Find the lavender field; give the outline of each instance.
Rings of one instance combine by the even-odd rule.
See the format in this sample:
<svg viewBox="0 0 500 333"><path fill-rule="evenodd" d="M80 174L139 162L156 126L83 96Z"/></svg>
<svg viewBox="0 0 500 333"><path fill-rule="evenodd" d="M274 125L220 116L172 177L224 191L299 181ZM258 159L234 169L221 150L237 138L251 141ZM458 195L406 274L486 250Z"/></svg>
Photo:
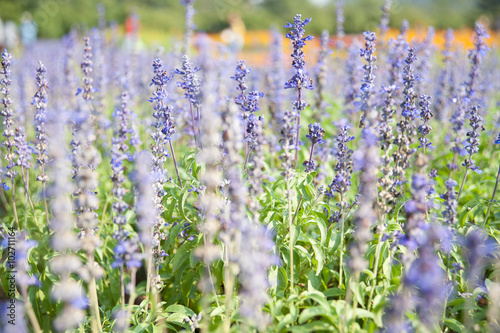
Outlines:
<svg viewBox="0 0 500 333"><path fill-rule="evenodd" d="M390 0L382 7L378 29L354 36L344 34L342 0L336 8L336 31L313 37L307 31L310 18L298 14L271 31L272 41L265 51L265 63L246 61L242 54L195 30L193 0L183 0L186 12L184 36L167 49L124 48L116 32L105 23L82 33L73 30L58 41L41 41L23 50L2 50L0 72L1 157L0 172L0 247L2 251L0 274L0 332L451 332L500 332L500 206L497 192L500 175L500 53L486 23L478 19L470 37L471 49L455 41L453 30L441 31L429 26L424 39L408 38L409 22L403 21L397 37L389 37ZM435 42L436 35L444 36L444 45Z"/></svg>

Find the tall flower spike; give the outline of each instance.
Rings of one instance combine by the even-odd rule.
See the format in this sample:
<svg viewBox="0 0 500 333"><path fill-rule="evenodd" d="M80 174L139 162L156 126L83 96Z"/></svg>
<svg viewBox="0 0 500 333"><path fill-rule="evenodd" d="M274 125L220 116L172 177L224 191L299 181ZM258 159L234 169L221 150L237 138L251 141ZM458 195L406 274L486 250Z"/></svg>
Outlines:
<svg viewBox="0 0 500 333"><path fill-rule="evenodd" d="M48 181L48 177L45 172L45 167L49 158L47 154L47 142L46 121L47 94L48 86L45 78L46 68L40 60L37 72L36 83L38 87L38 91L35 94L33 101L36 111L34 118L36 135L35 136L35 146L37 153L36 162L41 166L41 171L37 179L44 184Z"/></svg>
<svg viewBox="0 0 500 333"><path fill-rule="evenodd" d="M383 40L383 38L389 29L389 24L390 12L392 4L392 0L385 0L384 6L381 7L382 13L382 14L379 26L380 30L380 39Z"/></svg>
<svg viewBox="0 0 500 333"><path fill-rule="evenodd" d="M0 72L3 76L0 81L0 92L4 95L1 101L3 108L0 113L3 118L3 135L5 139L2 146L6 148L6 152L3 158L6 160L6 170L5 176L13 181L13 180L17 173L13 168L15 155L13 149L15 147L14 136L15 135L14 126L13 111L10 106L12 104L10 87L12 83L11 77L12 73L11 66L12 55L5 50L3 51L1 63L2 67Z"/></svg>
<svg viewBox="0 0 500 333"><path fill-rule="evenodd" d="M312 80L307 75L305 72L305 67L306 63L304 59L305 55L303 49L306 44L305 42L314 39L313 35L304 37L305 31L304 27L311 21L311 18L303 20L302 22L300 13L294 17L294 24L288 23L282 28L292 29L285 36L292 41L293 50L292 57L292 65L296 72L289 81L285 83L285 89L294 88L299 90L304 89L312 89L314 88Z"/></svg>
<svg viewBox="0 0 500 333"><path fill-rule="evenodd" d="M192 38L194 31L197 27L193 22L193 18L196 12L193 6L195 1L196 0L181 0L181 4L185 7L185 24L184 37L183 54L190 54L190 51L192 42Z"/></svg>
<svg viewBox="0 0 500 333"><path fill-rule="evenodd" d="M454 44L454 40L453 29L450 28L446 31L445 36L444 49L442 53L444 65L439 74L438 81L439 82L436 86L434 107L433 110L439 120L448 120L452 103L452 97L455 92L456 71L454 70L456 62L455 57L456 53L453 48Z"/></svg>
<svg viewBox="0 0 500 333"><path fill-rule="evenodd" d="M379 204L384 213L387 214L392 210L395 199L391 190L394 184L394 180L393 176L394 172L393 167L391 164L392 160L391 150L394 137L393 129L391 125L396 108L394 96L397 90L395 84L387 87L383 87L383 91L386 95L384 106L382 110L381 120L379 126L379 136L382 153L382 171L383 177L379 178L379 183L381 187Z"/></svg>
<svg viewBox="0 0 500 333"><path fill-rule="evenodd" d="M443 219L446 224L450 225L454 225L457 220L457 209L458 207L457 196L455 188L458 184L455 180L449 179L445 181L446 192L440 196L444 201L443 203L444 209L442 212Z"/></svg>
<svg viewBox="0 0 500 333"><path fill-rule="evenodd" d="M340 196L340 201L337 203L338 211L332 214L330 221L332 223L339 223L343 217L346 208L348 204L345 199L345 195L351 186L351 179L353 168L352 156L353 152L346 144L354 139L354 136L349 135L348 129L350 125L344 124L338 127L338 134L336 139L337 143L337 149L336 156L337 162L334 169L336 174L332 181L326 194L329 199L333 199L337 192Z"/></svg>
<svg viewBox="0 0 500 333"><path fill-rule="evenodd" d="M335 4L336 26L336 31L337 41L335 46L337 49L341 49L344 47L344 43L343 38L345 37L344 26L345 19L344 16L344 0L337 0Z"/></svg>
<svg viewBox="0 0 500 333"><path fill-rule="evenodd" d="M490 37L482 24L476 21L475 29L474 44L474 49L470 50L468 56L471 63L471 69L469 75L469 79L467 83L466 81L467 97L468 101L472 104L481 103L481 99L478 95L480 80L480 66L489 50L485 40Z"/></svg>
<svg viewBox="0 0 500 333"><path fill-rule="evenodd" d="M172 106L166 105L167 97L167 91L166 86L172 77L167 74L163 67L163 62L158 58L153 61L154 76L150 85L157 87L152 96L148 101L153 103L153 116L154 120L152 124L154 131L151 135L153 142L151 145L152 155L152 172L154 179L153 186L155 194L154 199L157 216L156 217L153 239L153 258L156 266L160 265L164 258L165 254L160 245L166 234L162 231L165 222L162 216L165 209L163 202L163 197L167 194L163 186L169 181L165 164L166 160L171 157L167 147L167 142L171 140L170 136L172 115Z"/></svg>
<svg viewBox="0 0 500 333"><path fill-rule="evenodd" d="M185 96L189 101L190 111L192 123L192 130L195 141L196 145L196 128L195 117L193 108L198 110L197 114L200 115L199 110L201 103L201 98L200 81L199 77L196 73L200 70L198 67L193 67L187 55L184 55L182 62L182 68L173 70L173 74L181 75L182 81L177 82L177 86L181 88L185 91ZM200 126L201 119L197 119ZM199 143L201 147L201 142L199 142Z"/></svg>
<svg viewBox="0 0 500 333"><path fill-rule="evenodd" d="M284 65L285 60L283 51L283 37L278 31L273 29L272 32L271 55L270 53L272 71L269 71L266 76L266 80L268 88L267 93L268 104L270 119L270 125L272 129L272 133L269 138L270 146L273 151L279 151L280 147L278 143L279 138L276 136L279 132L283 116L284 104L284 91L282 88L282 82L285 80Z"/></svg>
<svg viewBox="0 0 500 333"><path fill-rule="evenodd" d="M426 149L427 148L431 149L435 148L427 137L427 136L433 128L428 124L433 115L430 109L431 103L430 101L431 97L427 95L420 95L420 102L419 104L421 108L420 116L423 121L422 125L418 127L418 131L421 135L420 139L419 137L420 144L418 148L423 148L424 154Z"/></svg>
<svg viewBox="0 0 500 333"><path fill-rule="evenodd" d="M355 162L354 164L356 168L361 170L360 179L360 200L358 208L354 221L356 228L354 233L355 241L350 248L351 258L347 265L355 276L368 266L365 258L365 254L368 248L368 243L372 238L372 234L371 229L376 220L376 214L373 207L377 197L377 168L379 161L379 150L377 146L377 136L373 128L369 127L365 127L362 131L362 142L360 150L356 152L353 157Z"/></svg>
<svg viewBox="0 0 500 333"><path fill-rule="evenodd" d="M329 43L330 39L329 35L328 30L323 30L320 43L321 47L319 54L318 59L315 70L315 80L317 84L317 88L315 96L315 100L316 112L314 114L315 119L319 121L321 116L325 115L327 104L323 97L326 87L328 72L328 66L329 60L328 58L332 51L329 47Z"/></svg>
<svg viewBox="0 0 500 333"><path fill-rule="evenodd" d="M403 94L404 100L401 105L403 117L397 126L399 127L399 131L393 143L399 147L393 155L395 168L394 169L394 185L392 191L393 195L397 198L401 196L402 194L400 187L405 180L405 174L406 170L410 164L410 157L416 151L410 147L412 142L415 131L414 119L417 115L417 109L415 105L415 94L413 88L415 83L416 77L413 72L413 64L417 58L416 58L413 48L408 48L408 55L405 61L406 64L404 68L405 75L403 80L404 84L404 89Z"/></svg>
<svg viewBox="0 0 500 333"><path fill-rule="evenodd" d="M50 266L53 273L59 277L59 283L54 284L51 293L52 298L64 304L53 323L55 331L62 332L73 329L85 320L85 310L88 306L88 301L82 286L71 277L82 265L81 259L73 252L80 249L81 243L73 231L75 222L72 212L71 202L69 198L74 189L71 179L71 172L64 147L61 143L65 141L65 128L62 119L54 113L49 114L48 130L51 134L48 138L48 152L52 159L49 174L51 182L47 192L50 197L52 217L49 227L54 231L51 241L52 248L61 253L50 261Z"/></svg>
<svg viewBox="0 0 500 333"><path fill-rule="evenodd" d="M305 55L303 49L306 44L305 42L313 39L315 37L309 36L304 37L305 30L304 27L312 20L309 18L302 21L300 13L294 17L294 24L288 23L283 27L291 30L285 36L292 41L293 52L291 56L292 58L292 66L295 70L295 73L289 81L285 83L285 89L293 88L298 90L298 99L292 102L293 107L296 114L296 123L295 152L294 168L297 167L298 154L300 142L300 124L301 112L308 104L302 100L302 89L312 89L314 88L312 80L307 75L305 69L306 62L304 61Z"/></svg>
<svg viewBox="0 0 500 333"><path fill-rule="evenodd" d="M482 123L483 119L479 114L479 106L472 106L470 109L470 123L471 131L467 132L467 140L468 145L465 146L465 150L469 153L469 157L464 161L463 166L474 171L479 174L483 173L475 164L471 157L476 153L479 152L480 136L480 131L484 131L484 127Z"/></svg>
<svg viewBox="0 0 500 333"><path fill-rule="evenodd" d="M367 126L373 126L374 124L370 122L376 118L376 111L373 106L371 100L373 94L372 91L374 87L374 83L375 77L374 72L377 68L375 64L377 58L374 54L376 50L375 44L375 40L377 40L377 35L373 32L367 31L363 33L365 37L365 48L361 50L360 55L367 63L363 66L364 72L363 80L360 88L361 92L360 96L361 98L360 109L363 113L360 122L360 128Z"/></svg>

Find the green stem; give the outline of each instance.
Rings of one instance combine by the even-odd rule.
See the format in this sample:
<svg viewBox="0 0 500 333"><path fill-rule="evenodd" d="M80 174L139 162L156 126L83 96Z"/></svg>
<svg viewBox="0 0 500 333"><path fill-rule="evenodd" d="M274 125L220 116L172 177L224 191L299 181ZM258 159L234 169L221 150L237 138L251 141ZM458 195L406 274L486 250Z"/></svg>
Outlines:
<svg viewBox="0 0 500 333"><path fill-rule="evenodd" d="M131 269L131 280L130 284L131 288L130 293L129 303L127 311L126 320L126 324L127 328L124 329L124 332L126 332L130 323L130 319L133 307L135 303L136 293L136 287L135 289L136 283L136 275L137 267L136 269L135 267Z"/></svg>
<svg viewBox="0 0 500 333"><path fill-rule="evenodd" d="M466 181L467 176L469 168L466 168L463 180L462 181L460 189L458 194L457 197L456 201L459 202L460 197L464 187L464 185Z"/></svg>
<svg viewBox="0 0 500 333"><path fill-rule="evenodd" d="M483 223L483 227L486 225L491 209L492 204L494 200L498 186L498 185L500 178L500 164L499 166L498 172L497 174L496 181L491 199L488 204L488 207L486 215Z"/></svg>
<svg viewBox="0 0 500 333"><path fill-rule="evenodd" d="M294 291L294 274L293 276L294 270L293 260L294 234L293 221L291 212L292 208L292 204L290 191L290 187L289 180L287 180L286 183L287 193L288 207L288 211L289 233L289 248L290 258L289 262L290 266L290 292L293 293Z"/></svg>
<svg viewBox="0 0 500 333"><path fill-rule="evenodd" d="M172 154L173 159L176 172L181 189L183 186L182 182L180 177L178 168L174 151L173 147L172 142L173 141L169 140L170 149Z"/></svg>
<svg viewBox="0 0 500 333"><path fill-rule="evenodd" d="M229 251L226 243L225 250L225 274L224 283L225 295L225 307L226 307L223 330L224 333L230 333L231 321L232 299L233 293L234 281L233 279L234 277L231 271L229 259Z"/></svg>
<svg viewBox="0 0 500 333"><path fill-rule="evenodd" d="M374 277L372 281L372 287L370 291L369 299L368 301L367 310L370 311L371 307L372 297L373 299L374 290L377 284L378 272L379 268L380 256L381 245L384 243L381 240L383 233L383 227L385 223L385 219L386 217L384 214L384 218L381 221L380 225L379 226L379 234L377 246L375 254L374 273Z"/></svg>
<svg viewBox="0 0 500 333"><path fill-rule="evenodd" d="M39 324L36 316L34 312L33 307L30 301L28 296L27 287L23 285L20 289L25 303L25 308L29 319L35 333L42 333L42 331Z"/></svg>

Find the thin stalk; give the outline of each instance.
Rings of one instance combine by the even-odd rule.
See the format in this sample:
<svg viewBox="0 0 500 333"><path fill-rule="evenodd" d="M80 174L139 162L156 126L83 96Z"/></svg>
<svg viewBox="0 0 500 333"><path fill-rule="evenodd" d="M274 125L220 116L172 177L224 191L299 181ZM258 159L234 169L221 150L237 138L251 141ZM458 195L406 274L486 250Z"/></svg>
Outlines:
<svg viewBox="0 0 500 333"><path fill-rule="evenodd" d="M178 168L174 151L173 147L172 142L173 141L169 140L170 149L172 154L173 159L176 172L181 189L183 186L179 173Z"/></svg>
<svg viewBox="0 0 500 333"><path fill-rule="evenodd" d="M97 294L95 277L91 274L90 280L88 284L90 303L90 310L92 317L92 331L101 333L102 329L99 309L98 298ZM94 264L93 252L87 252L88 262L89 267L93 268Z"/></svg>
<svg viewBox="0 0 500 333"><path fill-rule="evenodd" d="M33 213L35 213L33 202L32 203L31 197L29 194L29 174L27 169L26 172L26 176L25 176L23 167L21 167L21 173L25 189L26 193L27 200L29 200L30 205L32 209ZM27 178L28 180L28 181L26 180Z"/></svg>
<svg viewBox="0 0 500 333"><path fill-rule="evenodd" d="M499 167L497 175L496 180L496 181L492 196L490 202L488 203L488 207L487 211L483 224L483 226L485 226L487 222L491 209L492 204L494 200L495 195L498 187L498 185L500 178L500 164Z"/></svg>
<svg viewBox="0 0 500 333"><path fill-rule="evenodd" d="M6 211L7 210L10 208L10 205L9 205L6 197L4 191L0 191L0 195L2 202L3 205Z"/></svg>
<svg viewBox="0 0 500 333"><path fill-rule="evenodd" d="M136 293L136 287L135 289L136 283L136 277L137 267L136 269L135 267L131 269L131 283L130 281L131 289L130 294L129 303L127 311L126 320L127 326L129 325L130 321L130 319L133 307L135 303ZM127 331L127 329L124 330Z"/></svg>
<svg viewBox="0 0 500 333"><path fill-rule="evenodd" d="M294 277L293 272L294 274L293 257L293 245L294 231L293 226L292 211L291 213L292 208L292 204L290 192L290 187L289 180L287 180L286 185L287 190L288 210L289 232L289 246L290 258L289 262L290 266L290 292L293 293L294 291Z"/></svg>
<svg viewBox="0 0 500 333"><path fill-rule="evenodd" d="M125 307L125 294L124 275L124 271L123 264L121 264L120 267L120 283L121 301L121 305L123 311Z"/></svg>
<svg viewBox="0 0 500 333"><path fill-rule="evenodd" d="M231 325L231 311L233 291L234 284L233 275L230 270L229 257L229 252L227 244L225 247L225 275L224 279L225 301L225 307L226 307L223 330L224 333L229 333Z"/></svg>
<svg viewBox="0 0 500 333"><path fill-rule="evenodd" d="M301 90L299 87L298 92L298 103L299 107L298 112L296 119L297 130L296 137L296 148L294 164L294 168L297 169L298 154L299 148L299 140L300 130L301 110Z"/></svg>
<svg viewBox="0 0 500 333"><path fill-rule="evenodd" d="M375 254L375 258L374 269L375 269L373 281L371 290L370 291L369 299L368 302L367 309L369 312L371 308L371 304L375 287L376 287L377 283L378 274L380 257L381 244L383 244L381 240L383 233L383 227L385 223L385 221L386 215L385 214L379 226L379 234L377 246Z"/></svg>
<svg viewBox="0 0 500 333"><path fill-rule="evenodd" d="M357 308L357 299L354 294L353 301L352 319L351 324L351 333L354 333L355 331L356 310ZM356 284L356 288L357 286L359 278L359 273L356 273L355 280Z"/></svg>
<svg viewBox="0 0 500 333"><path fill-rule="evenodd" d="M293 217L292 220L292 225L295 222L297 215L302 203L303 197L302 193L301 196L299 199L299 201Z"/></svg>
<svg viewBox="0 0 500 333"><path fill-rule="evenodd" d="M315 144L312 144L311 149L309 160L309 163L312 163L312 160L314 152Z"/></svg>
<svg viewBox="0 0 500 333"><path fill-rule="evenodd" d="M15 183L13 177L11 180L11 185L13 208L14 215L15 219L16 226L19 230L20 228L17 211L15 199Z"/></svg>
<svg viewBox="0 0 500 333"><path fill-rule="evenodd" d="M459 202L459 199L463 190L464 186L467 176L469 168L466 168L463 180L462 181L461 186L459 192L457 196L457 202Z"/></svg>
<svg viewBox="0 0 500 333"><path fill-rule="evenodd" d="M209 273L209 279L212 289L214 293L215 299L215 301L217 305L217 307L220 307L219 300L218 302L218 297L215 289L215 285L213 279L212 273L211 272L210 267L211 266L207 265L208 275ZM206 239L207 238L203 237L204 243L205 248L206 246Z"/></svg>
<svg viewBox="0 0 500 333"><path fill-rule="evenodd" d="M343 287L342 286L343 263L343 256L344 238L345 218L344 213L343 215L344 205L343 207L344 201L344 195L342 192L341 196L341 200L342 206L341 211L340 213L342 217L341 222L341 243L339 247L340 251L339 270L339 288Z"/></svg>
<svg viewBox="0 0 500 333"><path fill-rule="evenodd" d="M446 312L447 304L450 293L451 292L448 292L443 303L442 326L443 330L445 328L444 321L446 318ZM451 249L447 256L446 274L445 277L447 283L449 280L449 273L450 259Z"/></svg>
<svg viewBox="0 0 500 333"><path fill-rule="evenodd" d="M199 127L201 123L201 115L200 108L198 105L197 109L198 123ZM201 149L203 150L203 144L201 140L199 140L199 144Z"/></svg>
<svg viewBox="0 0 500 333"><path fill-rule="evenodd" d="M249 159L250 153L250 148L249 150L246 144L246 154L244 166L244 172L247 168L247 164Z"/></svg>
<svg viewBox="0 0 500 333"><path fill-rule="evenodd" d="M20 289L25 303L25 308L28 315L28 317L35 333L42 333L42 331L39 324L36 316L34 312L33 307L29 299L27 288L26 286L22 286Z"/></svg>
<svg viewBox="0 0 500 333"><path fill-rule="evenodd" d="M47 227L49 226L50 222L48 207L46 192L46 182L43 182L42 185L43 196L45 211L46 213L46 217ZM42 167L42 171L44 168L42 165ZM44 171L41 172L45 173L44 172Z"/></svg>
<svg viewBox="0 0 500 333"><path fill-rule="evenodd" d="M195 142L195 145L198 150L198 142L195 128L195 120L194 115L192 102L191 101L189 102L190 106L190 112L192 120L192 126L193 134Z"/></svg>

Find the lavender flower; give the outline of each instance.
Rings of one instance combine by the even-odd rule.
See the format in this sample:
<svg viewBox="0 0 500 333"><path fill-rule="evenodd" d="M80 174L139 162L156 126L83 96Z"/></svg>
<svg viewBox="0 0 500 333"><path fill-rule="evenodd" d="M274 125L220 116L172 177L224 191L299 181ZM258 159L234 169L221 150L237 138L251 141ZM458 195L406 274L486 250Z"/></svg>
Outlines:
<svg viewBox="0 0 500 333"><path fill-rule="evenodd" d="M316 109L320 112L315 113L315 117L319 119L319 116L324 114L327 105L324 99L323 93L324 95L325 86L327 82L328 68L328 57L332 52L329 46L329 35L328 30L324 30L321 35L321 41L320 39L321 48L315 70L315 80L317 84L317 89L315 95L315 99Z"/></svg>
<svg viewBox="0 0 500 333"><path fill-rule="evenodd" d="M45 172L45 167L49 159L47 152L47 144L46 121L47 94L48 86L45 77L46 68L40 60L37 72L36 83L38 87L38 91L36 92L32 102L35 106L36 112L34 119L36 133L35 138L37 155L36 162L41 166L41 171L37 179L44 184L48 181L48 177Z"/></svg>
<svg viewBox="0 0 500 333"><path fill-rule="evenodd" d="M440 265L440 259L434 250L434 242L438 236L436 228L431 228L428 232L427 238L419 249L419 256L411 265L405 275L405 284L415 290L415 297L416 309L421 321L429 327L434 327L437 315L442 307L443 292L444 286L444 272Z"/></svg>
<svg viewBox="0 0 500 333"><path fill-rule="evenodd" d="M319 123L313 123L309 125L309 134L305 136L311 141L311 150L310 157L308 161L303 162L303 164L306 168L306 172L310 172L315 171L317 167L313 160L314 148L317 144L322 144L327 142L323 139L325 131Z"/></svg>
<svg viewBox="0 0 500 333"><path fill-rule="evenodd" d="M360 56L364 58L367 63L363 68L364 72L363 80L360 88L361 92L360 99L361 97L360 109L363 113L360 122L360 128L367 126L372 126L373 124L369 123L365 124L366 119L374 119L373 115L368 115L368 113L376 113L371 101L373 87L375 78L374 71L377 68L375 62L377 58L374 55L376 49L374 41L378 39L374 32L367 31L363 33L365 37L365 48L360 51Z"/></svg>
<svg viewBox="0 0 500 333"><path fill-rule="evenodd" d="M193 18L196 12L193 7L195 0L182 0L181 3L185 8L185 26L184 37L183 54L189 54L192 42L192 38L194 31L197 27L193 22Z"/></svg>
<svg viewBox="0 0 500 333"><path fill-rule="evenodd" d="M301 20L301 15L297 14L294 18L294 24L288 23L283 27L291 30L285 36L292 41L293 51L292 56L292 65L295 69L295 73L289 81L285 83L285 89L294 88L298 90L298 99L292 102L293 107L296 114L296 125L295 152L294 169L297 165L298 155L300 140L300 123L301 111L304 110L307 104L302 99L302 89L312 89L314 88L312 80L306 75L305 68L306 63L304 59L305 55L303 48L306 44L305 42L313 39L315 37L309 36L304 37L305 30L304 27L312 20L310 19Z"/></svg>
<svg viewBox="0 0 500 333"><path fill-rule="evenodd" d="M384 106L382 110L381 120L379 126L379 137L381 148L383 152L382 161L382 169L383 177L379 178L379 183L382 189L379 194L381 200L379 200L381 207L385 214L388 214L392 209L395 199L391 190L394 184L393 174L394 175L393 165L391 165L392 159L391 150L393 141L395 137L391 125L395 111L395 106L394 95L397 91L395 84L387 87L383 87L383 91L386 95Z"/></svg>
<svg viewBox="0 0 500 333"><path fill-rule="evenodd" d="M382 14L379 26L380 32L380 39L383 40L383 38L386 33L389 29L389 21L390 13L392 2L391 0L386 0L384 4L385 5L381 7L382 13Z"/></svg>
<svg viewBox="0 0 500 333"><path fill-rule="evenodd" d="M48 130L51 134L48 138L48 152L52 159L49 177L52 181L47 192L51 198L52 218L50 222L50 227L54 231L51 241L52 248L62 254L53 258L50 263L51 270L61 278L52 288L51 295L54 300L61 301L64 305L53 324L56 331L61 332L73 329L85 320L85 309L89 304L81 285L71 278L71 274L77 273L82 264L80 258L72 252L81 248L81 243L73 231L75 222L69 197L73 190L73 185L70 181L71 173L66 157L66 153L61 144L65 139L65 131L62 119L53 113L49 115Z"/></svg>
<svg viewBox="0 0 500 333"><path fill-rule="evenodd" d="M165 223L162 214L165 208L162 202L165 195L164 184L168 181L167 176L167 172L164 166L167 158L171 157L166 146L167 142L171 140L170 136L172 128L172 106L166 105L167 93L166 86L172 77L167 75L161 60L157 58L153 63L154 76L150 85L155 85L156 89L149 101L154 104L153 109L153 113L154 121L152 125L155 130L151 135L154 143L151 144L152 156L152 172L154 176L154 181L153 185L155 194L154 200L157 214L155 224L153 249L155 264L158 265L164 260L164 254L160 248L160 242L165 236L161 229Z"/></svg>
<svg viewBox="0 0 500 333"><path fill-rule="evenodd" d="M351 255L351 259L348 264L351 270L354 274L358 274L367 267L367 263L364 258L368 247L368 243L372 237L371 229L376 219L376 214L373 208L377 195L377 168L379 161L377 142L377 137L372 127L365 127L362 132L362 141L361 148L354 157L356 167L361 170L360 181L360 200L358 209L354 221L356 228L354 235L355 241L350 248ZM373 120L367 119L370 125Z"/></svg>
<svg viewBox="0 0 500 333"><path fill-rule="evenodd" d="M137 217L137 224L139 228L139 240L144 246L144 252L147 259L151 256L151 249L154 243L153 240L153 229L155 225L157 216L155 201L156 194L153 190L153 185L155 180L152 173L151 165L152 157L150 153L145 151L138 153L136 160L135 161L135 171L132 178L134 182L137 193L136 211Z"/></svg>
<svg viewBox="0 0 500 333"><path fill-rule="evenodd" d="M415 105L415 94L413 89L416 78L414 74L412 65L416 59L413 48L408 48L408 55L405 61L406 65L404 69L404 92L403 90L404 101L401 105L403 118L397 126L399 127L399 132L394 141L394 144L398 145L398 149L393 155L395 164L394 175L395 182L392 191L393 194L396 198L402 195L401 189L397 188L405 181L405 172L410 163L410 157L416 151L410 147L410 146L413 141L413 136L415 132L415 126L413 121L416 116L417 109Z"/></svg>
<svg viewBox="0 0 500 333"><path fill-rule="evenodd" d="M197 67L193 68L188 56L184 55L182 62L182 69L177 69L173 71L173 74L182 75L182 81L177 82L177 86L182 88L185 92L185 97L189 100L190 104L190 113L191 115L193 136L195 137L195 143L196 141L196 130L195 117L193 111L193 107L198 109L198 116L199 114L199 108L201 104L201 98L200 81L199 76L195 73L201 70Z"/></svg>
<svg viewBox="0 0 500 333"><path fill-rule="evenodd" d="M479 174L483 173L475 164L473 160L472 161L472 156L479 151L480 135L480 130L484 131L484 127L482 124L483 118L479 114L479 106L472 106L470 109L470 125L472 129L471 131L467 132L468 139L465 141L469 144L465 146L465 150L469 153L469 157L464 161L463 166L474 171Z"/></svg>
<svg viewBox="0 0 500 333"><path fill-rule="evenodd" d="M444 204L444 210L442 211L443 221L449 225L454 225L457 220L457 209L458 205L456 192L455 188L458 184L455 180L449 179L445 182L446 192L440 196L444 201L443 206Z"/></svg>
<svg viewBox="0 0 500 333"><path fill-rule="evenodd" d="M427 33L424 41L418 45L417 54L419 54L419 59L420 59L415 72L419 73L420 79L417 83L417 91L429 91L427 83L431 81L430 75L430 71L432 67L431 58L433 54L434 48L433 43L435 36L435 29L431 26L427 29Z"/></svg>
<svg viewBox="0 0 500 333"><path fill-rule="evenodd" d="M284 92L282 88L282 83L284 80L284 73L283 64L285 59L282 51L283 47L283 39L281 34L277 31L273 29L272 32L271 55L270 54L271 62L271 67L273 70L268 72L266 76L266 81L268 86L267 93L268 105L270 117L269 125L271 126L273 134L269 137L270 147L276 150L280 149L278 142L277 144L278 139L275 134L279 132L280 128L280 124L283 117Z"/></svg>
<svg viewBox="0 0 500 333"><path fill-rule="evenodd" d="M304 59L305 55L303 48L306 44L305 42L313 39L313 36L308 36L304 37L305 30L304 27L312 20L310 19L301 20L301 15L297 14L294 18L294 24L288 23L283 28L293 29L285 35L286 37L292 41L293 51L292 56L292 65L295 69L296 72L289 81L285 83L285 89L294 88L299 90L304 89L313 89L314 87L311 79L304 72L306 63Z"/></svg>
<svg viewBox="0 0 500 333"><path fill-rule="evenodd" d="M465 251L465 258L468 264L467 271L467 278L472 284L474 288L480 284L483 279L482 274L485 266L496 252L498 248L498 246L495 241L482 231L474 227L466 236L464 240L462 240L462 245Z"/></svg>
<svg viewBox="0 0 500 333"><path fill-rule="evenodd" d="M434 109L434 112L439 120L446 120L450 117L448 115L451 105L451 101L452 97L455 92L455 88L456 74L454 70L456 63L455 57L456 53L453 49L453 44L454 40L453 29L449 28L445 34L445 38L444 49L442 53L443 57L444 67L440 72L438 80L439 82L436 86Z"/></svg>
<svg viewBox="0 0 500 333"><path fill-rule="evenodd" d="M424 154L426 148L433 149L435 148L427 137L430 132L432 128L428 123L433 116L430 110L431 103L430 101L431 97L427 95L420 95L420 100L421 100L419 104L421 108L420 116L423 120L423 124L418 127L418 132L422 135L419 139L421 145L417 148L423 148Z"/></svg>
<svg viewBox="0 0 500 333"><path fill-rule="evenodd" d="M340 210L336 213L332 214L331 222L336 223L340 221L343 217L343 215L348 204L345 200L345 196L351 185L351 178L353 165L352 156L353 151L346 145L350 141L354 140L354 136L348 134L349 125L345 124L339 127L337 138L337 149L336 156L337 162L334 169L336 174L332 181L326 194L329 199L333 199L338 192L340 195L340 199L337 205Z"/></svg>
<svg viewBox="0 0 500 333"><path fill-rule="evenodd" d="M13 149L15 146L14 136L15 136L14 128L13 111L10 106L12 102L10 95L10 87L12 83L11 77L12 73L11 66L11 54L5 50L2 54L2 62L1 60L2 69L0 74L4 75L0 81L0 91L4 96L0 101L3 106L3 108L0 113L4 119L3 122L3 135L5 138L3 145L7 151L3 158L6 160L6 170L5 176L13 181L13 180L17 173L13 168L15 155Z"/></svg>
<svg viewBox="0 0 500 333"><path fill-rule="evenodd" d="M344 15L344 1L342 0L337 0L335 4L336 26L336 31L337 39L336 48L341 49L343 48L344 44L343 39L345 35L344 30L344 24L345 20Z"/></svg>
<svg viewBox="0 0 500 333"><path fill-rule="evenodd" d="M346 82L343 85L344 103L345 112L350 115L350 121L354 123L353 116L359 110L355 105L355 101L358 94L359 86L359 81L361 65L361 62L359 58L359 42L355 41L348 49L348 56L345 63L345 70L347 74Z"/></svg>
<svg viewBox="0 0 500 333"><path fill-rule="evenodd" d="M468 56L471 63L471 69L469 75L469 80L466 84L466 96L469 101L473 104L480 102L480 98L477 94L479 89L480 66L489 49L484 40L489 38L488 34L481 23L476 22L475 28L475 32L474 43L475 48L469 51L469 55Z"/></svg>

